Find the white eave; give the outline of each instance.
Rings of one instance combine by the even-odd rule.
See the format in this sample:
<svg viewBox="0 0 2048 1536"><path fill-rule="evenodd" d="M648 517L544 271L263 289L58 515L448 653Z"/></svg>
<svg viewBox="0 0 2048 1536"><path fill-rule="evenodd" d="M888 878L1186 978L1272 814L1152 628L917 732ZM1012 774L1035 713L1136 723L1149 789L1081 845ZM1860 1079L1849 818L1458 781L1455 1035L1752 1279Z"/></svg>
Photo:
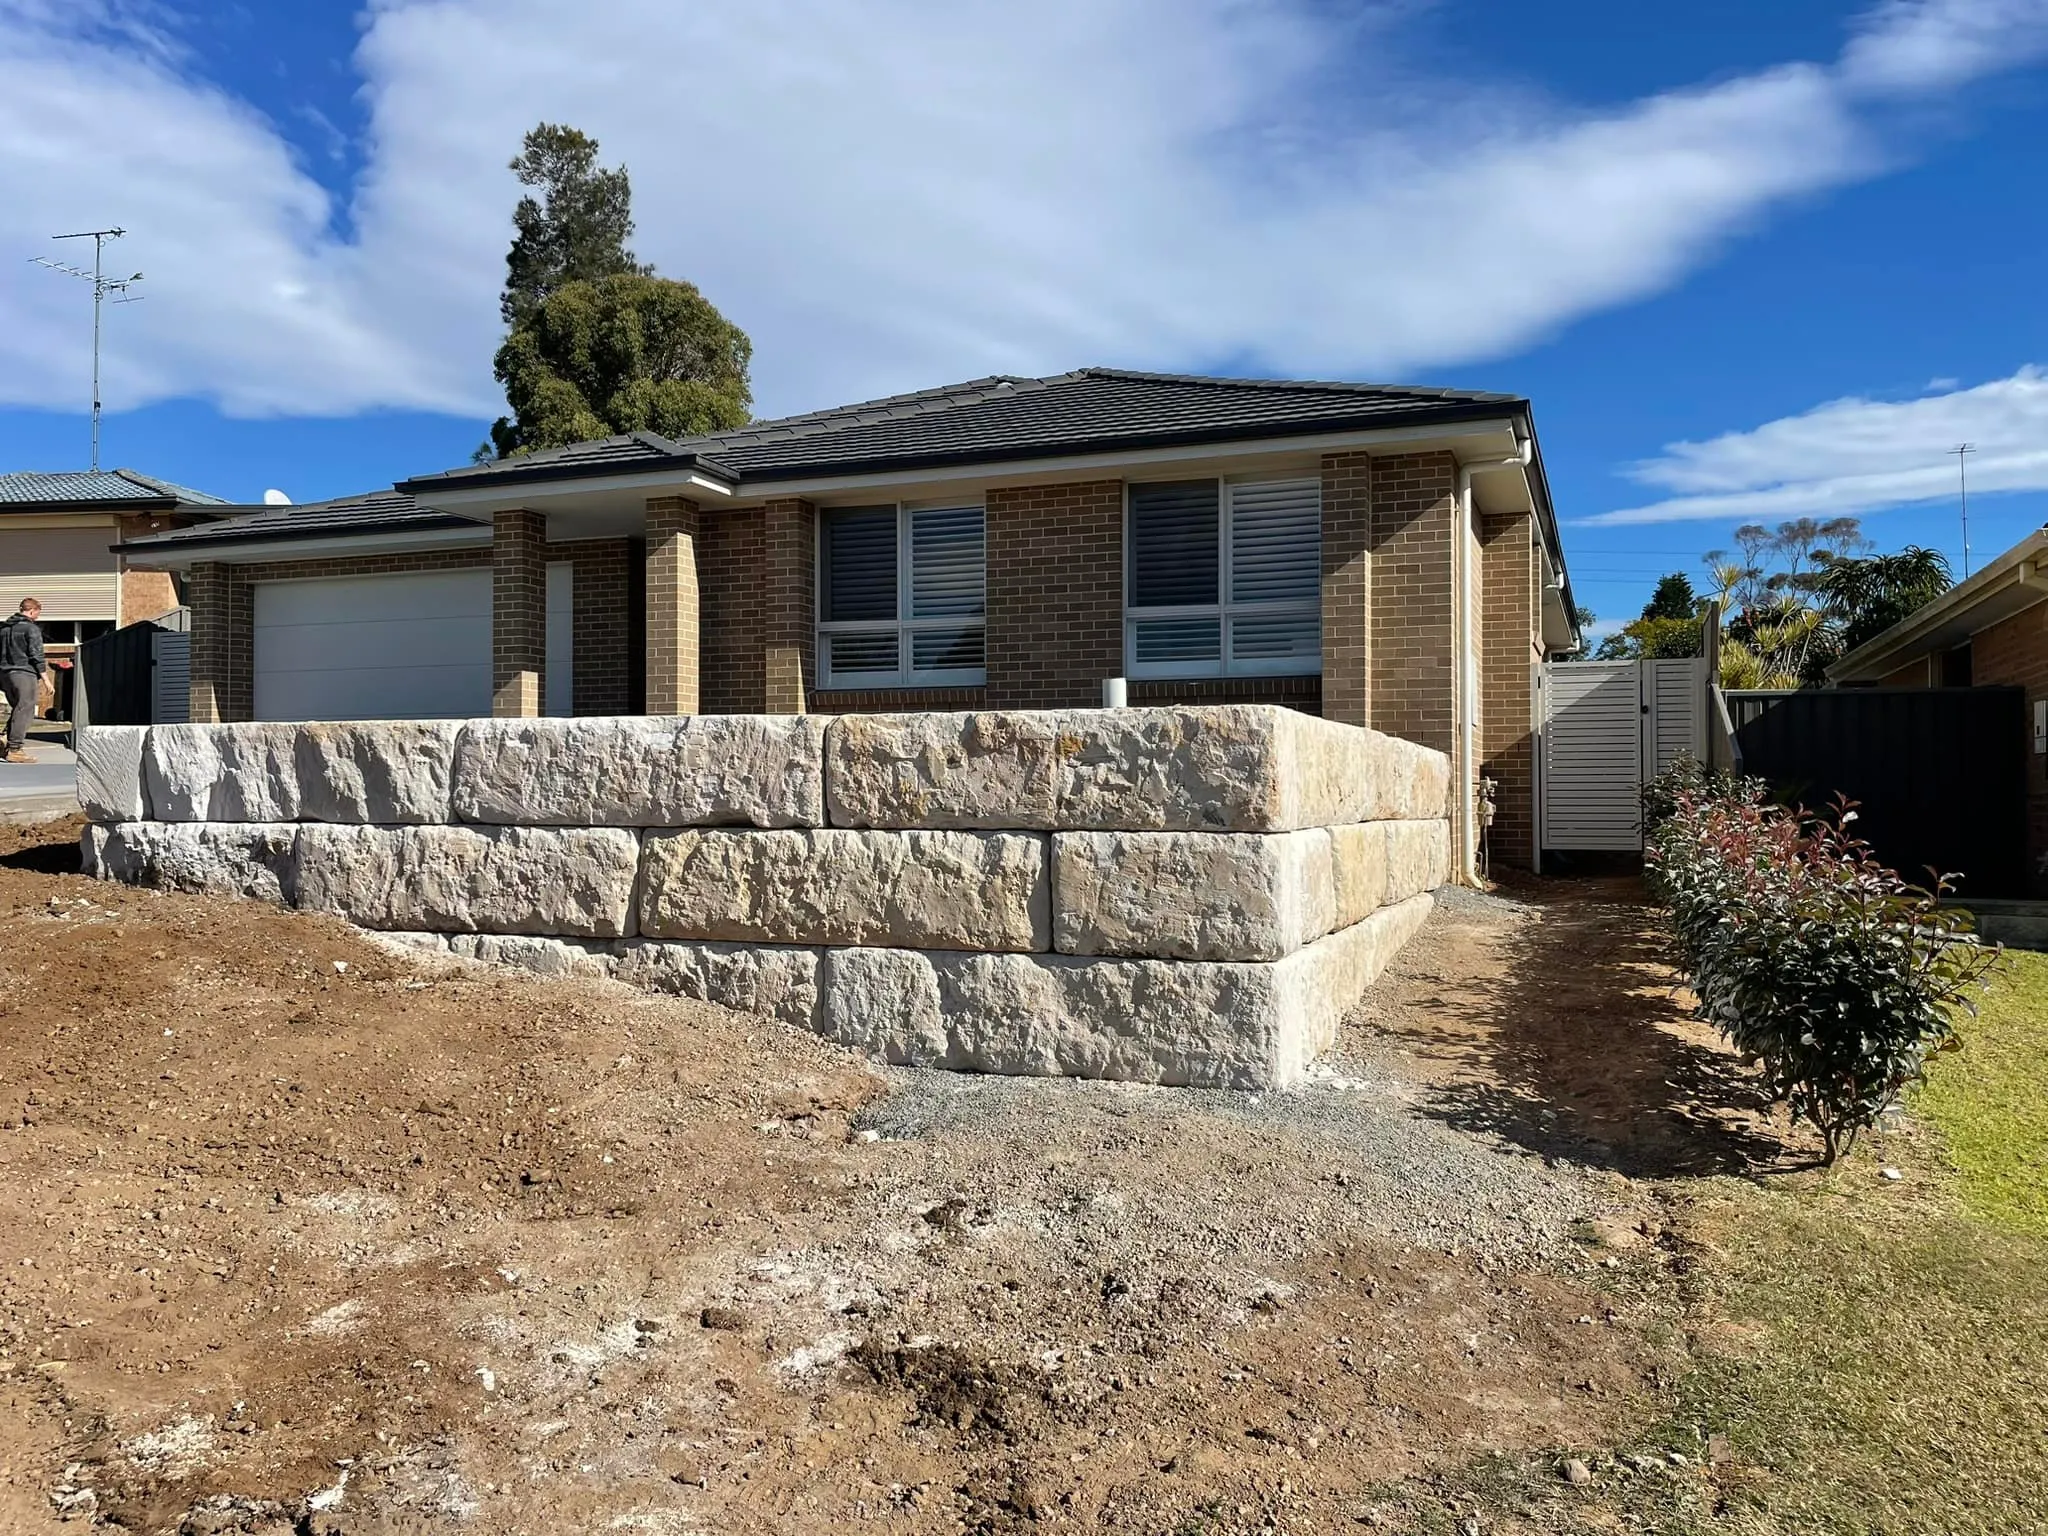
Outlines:
<svg viewBox="0 0 2048 1536"><path fill-rule="evenodd" d="M2048 599L2048 528L2037 531L1960 584L1890 628L1862 644L1826 669L1827 680L1836 684L1875 682L1915 659L1961 646L1977 633Z"/></svg>
<svg viewBox="0 0 2048 1536"><path fill-rule="evenodd" d="M313 559L336 559L447 548L489 547L493 536L488 526L480 524L472 527L344 534L322 537L244 538L217 542L194 540L159 545L122 545L117 548L132 566L160 570L186 570L197 563L252 564Z"/></svg>

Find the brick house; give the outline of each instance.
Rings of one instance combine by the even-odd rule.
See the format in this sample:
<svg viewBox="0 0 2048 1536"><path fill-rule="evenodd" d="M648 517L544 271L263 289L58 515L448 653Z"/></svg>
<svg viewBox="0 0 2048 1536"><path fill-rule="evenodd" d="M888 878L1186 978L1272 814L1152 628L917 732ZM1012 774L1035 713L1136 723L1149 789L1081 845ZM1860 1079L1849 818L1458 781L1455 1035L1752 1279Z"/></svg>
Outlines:
<svg viewBox="0 0 2048 1536"><path fill-rule="evenodd" d="M186 572L193 613L193 720L492 713L500 715L1095 707L1109 678L1126 678L1130 704L1270 701L1397 734L1449 752L1469 783L1499 782L1492 857L1527 866L1533 855L1535 665L1576 643L1567 578L1528 401L1507 395L1365 385L1213 379L1088 369L1049 378L994 377L673 443L645 432L417 478L377 495L262 512L132 541L132 556ZM1465 861L1476 835L1469 811L1457 828Z"/></svg>
<svg viewBox="0 0 2048 1536"><path fill-rule="evenodd" d="M136 569L112 547L123 540L219 515L228 505L219 498L127 469L66 472L16 472L0 474L0 616L13 612L23 598L34 596L42 603L41 623L50 659L63 663L82 641L177 609L181 601L173 576L160 569ZM61 665L51 673L41 712L68 714L69 675Z"/></svg>
<svg viewBox="0 0 2048 1536"><path fill-rule="evenodd" d="M2015 686L2024 690L2030 740L2027 773L2028 862L2034 894L2048 897L2048 528L2032 534L1938 598L1842 657L1826 671L1834 686L1913 688Z"/></svg>

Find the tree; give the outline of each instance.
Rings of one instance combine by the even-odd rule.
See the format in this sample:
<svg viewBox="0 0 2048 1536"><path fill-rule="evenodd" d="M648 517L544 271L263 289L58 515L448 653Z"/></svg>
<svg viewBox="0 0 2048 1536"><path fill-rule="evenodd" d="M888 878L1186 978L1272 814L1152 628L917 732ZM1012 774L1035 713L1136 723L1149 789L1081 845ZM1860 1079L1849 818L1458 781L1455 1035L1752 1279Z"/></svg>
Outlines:
<svg viewBox="0 0 2048 1536"><path fill-rule="evenodd" d="M1674 572L1661 577L1641 616L1644 620L1657 619L1686 620L1697 616L1698 600L1689 578L1683 573Z"/></svg>
<svg viewBox="0 0 2048 1536"><path fill-rule="evenodd" d="M1947 591L1951 584L1950 568L1943 554L1921 546L1910 546L1894 554L1826 560L1816 575L1815 588L1839 622L1841 651L1845 653L1879 634Z"/></svg>
<svg viewBox="0 0 2048 1536"><path fill-rule="evenodd" d="M597 166L598 142L572 127L541 122L524 137L522 153L509 164L522 185L541 189L542 197L522 196L514 212L515 237L506 257L507 273L500 314L508 327L516 328L551 294L567 282L592 280L623 273L645 273L625 244L632 232L630 175L623 166L609 171Z"/></svg>
<svg viewBox="0 0 2048 1536"><path fill-rule="evenodd" d="M514 415L493 425L493 441L499 457L636 430L683 437L743 426L748 421L750 341L690 284L636 273L563 284L506 338L496 357L496 371Z"/></svg>
<svg viewBox="0 0 2048 1536"><path fill-rule="evenodd" d="M510 164L522 184L540 191L519 201L500 309L509 329L494 361L512 415L497 419L478 459L508 456L641 429L684 437L738 427L750 420L750 341L690 283L658 277L626 247L632 231L630 182L625 168L602 169L596 140L568 126L542 123L525 136L522 155Z"/></svg>
<svg viewBox="0 0 2048 1536"><path fill-rule="evenodd" d="M1698 602L1688 577L1681 573L1672 573L1662 577L1638 619L1603 640L1595 655L1602 660L1681 658L1699 655L1703 631Z"/></svg>

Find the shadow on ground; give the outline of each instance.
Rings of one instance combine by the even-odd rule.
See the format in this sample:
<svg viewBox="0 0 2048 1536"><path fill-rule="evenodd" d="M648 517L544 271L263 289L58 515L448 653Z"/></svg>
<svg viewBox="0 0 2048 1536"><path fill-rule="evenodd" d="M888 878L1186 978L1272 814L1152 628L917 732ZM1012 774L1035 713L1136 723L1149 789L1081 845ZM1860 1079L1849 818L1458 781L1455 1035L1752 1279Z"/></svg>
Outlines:
<svg viewBox="0 0 2048 1536"><path fill-rule="evenodd" d="M1668 965L1638 878L1611 876L1573 881L1528 881L1507 893L1517 913L1511 922L1450 908L1439 919L1450 924L1484 922L1493 929L1493 973L1462 984L1447 973L1423 978L1443 986L1441 995L1415 995L1379 1023L1426 1066L1421 1111L1462 1129L1491 1134L1531 1152L1642 1177L1778 1171L1805 1164L1805 1147L1789 1140L1755 1076L1694 1017Z"/></svg>

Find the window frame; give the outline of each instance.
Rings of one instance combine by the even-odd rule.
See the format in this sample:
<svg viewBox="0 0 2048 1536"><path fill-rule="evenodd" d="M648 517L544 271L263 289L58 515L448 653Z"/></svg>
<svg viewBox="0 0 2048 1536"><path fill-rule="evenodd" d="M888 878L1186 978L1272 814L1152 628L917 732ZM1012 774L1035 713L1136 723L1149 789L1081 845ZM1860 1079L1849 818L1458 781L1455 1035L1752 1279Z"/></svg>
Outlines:
<svg viewBox="0 0 2048 1536"><path fill-rule="evenodd" d="M814 554L814 640L819 690L986 686L987 578L987 512L985 499L920 502L875 502L817 509ZM828 621L823 615L828 584L827 524L834 513L878 510L893 506L895 512L896 616L893 620ZM982 613L969 620L957 615L925 619L912 619L912 519L917 512L978 511L982 518ZM912 635L918 632L971 629L982 631L984 663L978 668L915 669ZM898 667L892 671L835 672L831 667L829 635L845 633L885 634L896 633Z"/></svg>
<svg viewBox="0 0 2048 1536"><path fill-rule="evenodd" d="M1318 474L1192 477L1183 480L1214 479L1218 489L1217 528L1217 602L1204 604L1138 607L1131 600L1136 578L1135 528L1131 496L1139 485L1170 482L1126 482L1124 497L1123 657L1126 676L1134 680L1186 681L1222 678L1321 676L1324 668L1321 602L1321 486ZM1274 601L1232 601L1235 498L1237 487L1303 484L1315 487L1318 513L1317 591L1311 598ZM1257 616L1288 616L1310 614L1316 621L1317 644L1313 656L1289 658L1262 657L1240 661L1233 657L1233 618ZM1137 659L1137 626L1147 621L1212 618L1217 620L1219 641L1216 660L1139 663Z"/></svg>

